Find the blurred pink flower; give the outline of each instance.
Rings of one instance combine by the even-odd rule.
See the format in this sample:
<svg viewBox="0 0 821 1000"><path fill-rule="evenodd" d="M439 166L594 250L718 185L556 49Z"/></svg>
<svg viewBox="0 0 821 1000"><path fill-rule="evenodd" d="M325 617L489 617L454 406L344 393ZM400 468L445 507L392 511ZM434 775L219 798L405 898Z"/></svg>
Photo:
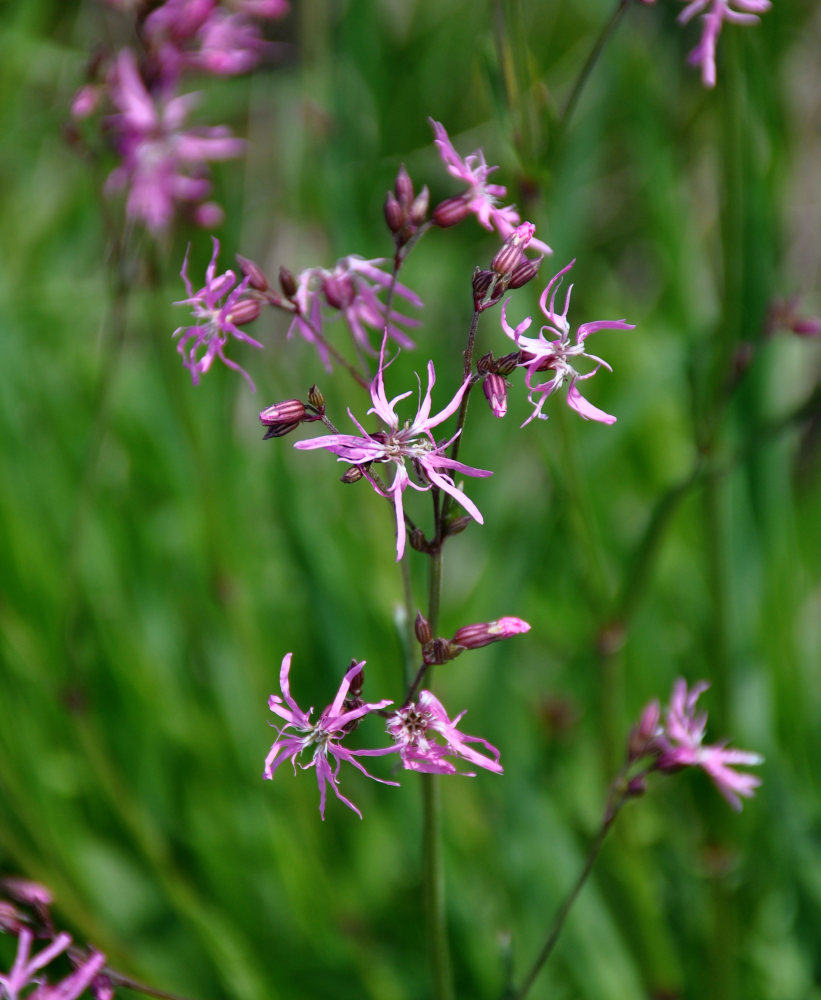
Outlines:
<svg viewBox="0 0 821 1000"><path fill-rule="evenodd" d="M678 16L679 23L686 24L698 14L704 13L702 19L702 34L699 43L688 56L689 64L700 65L704 85L711 88L716 85L716 68L715 61L716 45L724 22L739 24L749 24L758 22L758 16L771 8L770 0L692 0Z"/></svg>
<svg viewBox="0 0 821 1000"><path fill-rule="evenodd" d="M373 703L361 703L358 698L348 699L352 682L358 679L364 665L364 661L353 664L345 674L333 702L324 709L316 722L311 722L312 707L306 712L299 707L290 693L289 676L292 654L288 652L282 660L280 675L280 685L283 697L271 694L268 702L270 710L286 721L277 731L277 737L266 758L263 779L272 779L279 766L290 758L296 774L297 762L302 769L314 767L320 794L319 810L323 821L325 817L326 787L329 783L337 797L362 818L359 809L340 792L338 785L339 770L343 761L351 764L368 777L385 784L398 784L372 776L357 759L362 756L379 756L394 752L395 746L371 750L349 750L340 743L368 713L382 709L392 702L388 699ZM304 751L311 755L307 763L298 763Z"/></svg>
<svg viewBox="0 0 821 1000"><path fill-rule="evenodd" d="M462 195L444 202L434 210L433 218L439 225L453 225L469 214L475 214L480 224L488 230L494 229L506 240L521 223L520 216L514 205L499 207L498 200L506 195L507 189L502 185L488 183L488 177L497 167L487 165L481 148L462 160L453 146L443 125L431 118L430 122L435 134L435 142L448 171L454 177L467 185L467 191ZM531 248L545 254L553 253L551 248L538 239L533 238L529 240Z"/></svg>
<svg viewBox="0 0 821 1000"><path fill-rule="evenodd" d="M429 690L422 690L417 701L404 706L388 718L387 730L396 742L403 765L407 769L424 772L446 774L461 773L467 776L475 776L475 772L460 772L449 757L455 757L496 773L502 773L503 769L499 762L500 752L486 740L460 732L456 726L464 715L464 711L451 720L441 702ZM490 757L469 747L471 743L480 744L489 752Z"/></svg>
<svg viewBox="0 0 821 1000"><path fill-rule="evenodd" d="M173 219L177 203L203 203L212 189L207 174L206 161L227 159L241 155L245 147L244 141L233 136L227 127L220 126L183 130L184 121L198 99L194 94L174 97L152 96L141 78L134 54L129 50L122 50L116 59L109 81L110 96L120 112L109 117L108 125L123 163L109 175L106 185L108 190L128 189L126 211L130 217L141 221L152 231L162 231Z"/></svg>
<svg viewBox="0 0 821 1000"><path fill-rule="evenodd" d="M493 473L465 465L446 456L444 452L455 438L438 444L430 431L456 412L469 383L465 381L445 408L434 416L430 415L435 374L433 363L428 362L428 384L425 396L421 398L413 421L400 425L400 419L395 410L396 403L412 394L407 392L387 400L384 383L384 354L386 343L383 339L378 371L370 386L373 407L367 411L378 416L386 428L373 434L367 432L349 410L349 414L361 435L332 434L297 442L294 447L303 450L324 448L338 456L339 460L362 467L363 474L379 494L392 499L395 505L397 538L397 561L401 559L404 551L406 533L404 520L403 493L408 486L419 491L427 491L436 486L453 497L476 521L483 524L483 518L477 507L455 484L447 469L467 475L485 477ZM372 462L381 463L394 462L395 474L392 484L384 490L369 473L367 468ZM411 479L405 460L410 460L422 484L418 485Z"/></svg>
<svg viewBox="0 0 821 1000"><path fill-rule="evenodd" d="M606 413L587 401L581 394L576 383L591 378L600 367L612 370L604 360L585 351L585 340L590 334L603 329L634 329L633 325L621 321L599 321L584 324L578 327L574 344L570 338L570 325L567 319L572 283L567 289L563 313L556 313L555 298L563 276L574 265L575 259L553 277L541 295L539 305L549 324L541 327L538 338L530 338L523 335L533 322L529 316L513 329L506 320L506 308L509 300L503 305L501 322L504 331L515 343L522 353L520 365L527 368L526 382L529 392L528 399L535 408L522 427L535 418L548 419L541 411L548 397L568 380L567 403L584 418L610 424L616 422L616 417ZM594 363L593 370L581 374L574 366L582 358ZM549 381L538 383L538 373L551 370L555 373Z"/></svg>
<svg viewBox="0 0 821 1000"><path fill-rule="evenodd" d="M751 797L762 781L758 776L733 770L738 765L753 766L764 762L758 753L726 748L725 744L703 745L707 716L706 712L696 714L695 708L698 698L710 685L706 682L698 682L688 691L686 680L679 678L675 683L663 723L655 741L660 751L657 767L663 771L674 771L687 766L701 767L710 777L720 792L734 809L740 810L742 805L740 796Z"/></svg>
<svg viewBox="0 0 821 1000"><path fill-rule="evenodd" d="M177 349L191 374L193 383L197 385L201 376L207 372L216 357L228 367L241 373L253 391L255 386L248 373L224 354L231 337L260 349L264 346L242 331L237 323L246 311L248 300L242 298L250 280L247 276L238 283L237 275L230 269L220 275L216 273L220 244L216 237L212 237L213 253L206 271L205 285L195 293L188 276L188 249L182 266L181 275L189 297L173 304L192 306L192 314L199 322L195 325L178 328L172 336L180 337Z"/></svg>
<svg viewBox="0 0 821 1000"><path fill-rule="evenodd" d="M50 943L35 956L31 957L31 947L34 941L34 934L25 926L19 932L17 953L11 969L6 974L0 973L0 992L5 1000L23 1000L23 991L27 990L24 1000L76 1000L95 980L105 963L105 956L99 952L93 951L73 972L55 984L48 983L40 973L52 960L66 951L72 940L70 935L64 932L57 934Z"/></svg>
<svg viewBox="0 0 821 1000"><path fill-rule="evenodd" d="M322 303L343 316L356 344L370 354L376 354L370 342L366 326L384 332L402 347L413 348L414 343L399 326L412 327L418 325L419 320L403 315L393 308L388 312L378 297L380 292L389 288L391 277L376 265L384 263L382 258L367 260L356 255L350 255L339 260L333 269L309 268L301 272L296 279L297 288L294 299L297 309L288 332L290 337L295 330L316 347L324 366L330 370L330 359L326 349L317 336L323 329ZM423 303L415 293L397 281L394 292L416 307L422 308Z"/></svg>

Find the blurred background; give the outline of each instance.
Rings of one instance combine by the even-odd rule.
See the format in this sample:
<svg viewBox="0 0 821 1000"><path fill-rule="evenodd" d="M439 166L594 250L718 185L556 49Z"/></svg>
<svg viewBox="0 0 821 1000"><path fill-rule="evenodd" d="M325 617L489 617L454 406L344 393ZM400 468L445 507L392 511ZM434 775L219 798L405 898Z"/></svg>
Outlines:
<svg viewBox="0 0 821 1000"><path fill-rule="evenodd" d="M223 268L240 252L268 269L330 266L342 255L391 256L381 204L401 162L435 202L461 192L438 159L427 117L443 122L462 156L479 147L554 254L509 306L512 319L532 314L548 277L575 257L572 322L626 318L636 331L597 333L590 346L614 367L586 384L589 400L619 417L614 427L584 422L556 397L547 420L518 429L530 410L516 372L506 420L494 420L477 391L460 458L495 473L466 487L486 518L447 544L441 632L511 613L532 623L529 635L468 654L438 672L437 690L452 714L468 708L462 728L499 746L506 774L442 780L448 909L458 997L498 998L510 958L521 972L541 945L550 917L581 866L632 723L650 698L666 700L675 677L710 680L708 737L763 753L762 787L736 816L700 772L659 779L621 815L533 998L808 998L821 996L821 754L819 340L771 328L772 304L799 295L801 315L821 312L819 174L821 158L821 21L817 5L779 0L756 27L724 28L714 92L684 63L700 29L676 24L680 3L632 4L604 51L564 132L557 118L612 6L609 0L541 4L524 0L294 0L292 13L270 29L282 46L270 64L245 79L203 80L198 122L231 125L250 140L247 157L215 167ZM263 316L251 330L267 348L231 350L258 388L218 365L194 388L170 336L188 317L179 270L189 242L195 288L212 251L208 232L180 224L162 241L137 232L138 263L124 288L113 275L111 234L123 226L123 201L102 202L102 173L67 141L68 108L95 47L119 45L124 17L95 0L7 0L0 8L0 373L0 869L51 885L62 925L105 951L112 966L154 986L200 1000L326 997L410 1000L430 993L422 923L420 790L413 774L391 789L347 769L341 782L365 820L332 799L321 823L312 772L260 781L281 657L293 650L292 690L301 706L327 704L352 657L367 660L366 698L402 697L401 580L395 563L391 509L363 483L343 487L331 455L293 451L293 438L261 442L258 409L319 383L339 427L366 402L339 371L328 377L304 340L285 340L285 316ZM472 220L425 236L401 274L425 302L417 345L391 368L390 395L407 390L432 356L443 405L459 382L474 266L487 265L499 242ZM481 320L477 350L508 351L496 310ZM425 605L423 557L415 556L416 604ZM427 525L426 497L412 497L414 516ZM13 940L0 940L0 965L11 962ZM383 739L375 720L362 739L373 746Z"/></svg>

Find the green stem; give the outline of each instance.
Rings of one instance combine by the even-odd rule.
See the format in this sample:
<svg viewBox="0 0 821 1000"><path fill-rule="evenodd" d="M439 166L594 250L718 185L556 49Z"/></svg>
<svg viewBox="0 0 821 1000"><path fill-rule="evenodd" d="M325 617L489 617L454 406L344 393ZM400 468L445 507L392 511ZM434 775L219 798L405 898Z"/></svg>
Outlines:
<svg viewBox="0 0 821 1000"><path fill-rule="evenodd" d="M616 7L597 38L590 53L577 78L559 121L560 128L565 131L586 84L593 71L606 44L632 0L618 0Z"/></svg>
<svg viewBox="0 0 821 1000"><path fill-rule="evenodd" d="M424 892L429 951L433 983L433 1000L452 1000L454 996L446 922L444 874L441 845L441 808L439 792L438 776L434 774L422 774L423 834Z"/></svg>

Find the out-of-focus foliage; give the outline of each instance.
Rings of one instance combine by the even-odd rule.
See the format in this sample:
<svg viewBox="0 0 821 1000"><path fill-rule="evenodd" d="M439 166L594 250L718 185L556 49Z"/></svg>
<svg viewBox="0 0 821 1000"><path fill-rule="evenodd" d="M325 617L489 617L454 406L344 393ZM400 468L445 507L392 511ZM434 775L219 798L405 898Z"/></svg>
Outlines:
<svg viewBox="0 0 821 1000"><path fill-rule="evenodd" d="M582 422L556 398L549 420L518 429L529 410L518 378L506 420L494 420L476 393L460 458L495 472L469 489L486 518L447 545L441 631L510 613L532 622L529 635L468 654L438 672L437 689L452 712L469 707L465 728L500 746L506 775L442 780L449 912L458 996L492 998L502 993L507 935L519 969L539 947L550 916L580 867L631 722L648 698L667 695L675 675L710 679L711 734L765 754L762 789L737 817L700 774L661 779L622 815L533 998L689 997L758 1000L821 996L817 947L821 930L819 649L819 342L763 336L769 302L800 292L809 313L821 309L818 180L821 22L811 4L778 0L758 27L724 30L715 92L683 63L698 28L676 26L677 3L633 4L605 49L564 136L556 118L611 6L603 0L556 4L454 0L295 0L278 61L252 78L207 84L207 122L230 120L251 139L247 160L214 171L228 218L220 233L226 265L234 251L294 271L350 253L390 256L381 203L401 161L436 200L457 193L433 148L427 115L444 122L461 153L480 147L555 255L543 264L543 281L575 256L573 320L628 317L636 331L598 334L596 347L615 369L589 383L591 400L620 418L613 428ZM256 410L319 382L340 425L352 391L340 372L328 379L303 341L287 341L281 317L263 317L254 328L267 350L242 359L259 387L255 398L235 374L216 368L194 390L170 339L185 317L178 271L188 242L195 274L210 257L208 233L178 230L162 247L134 233L142 263L125 296L115 296L97 173L64 140L67 109L92 46L105 40L114 12L93 1L9 0L0 13L0 378L0 865L51 885L64 921L135 978L190 997L259 1000L318 997L414 1000L428 991L421 920L419 790L412 774L392 789L346 773L343 787L364 810L364 822L333 800L322 824L311 773L260 781L271 735L266 705L284 652L294 650L293 686L300 704L325 705L352 657L367 659L366 698L402 697L402 649L393 619L401 598L389 507L363 485L342 486L329 455L296 453L289 440L261 442ZM402 275L426 302L416 351L389 370L397 393L434 357L443 393L458 385L474 266L486 266L498 243L472 221L425 236ZM479 326L479 352L509 350L493 311ZM534 310L540 285L515 293L511 316ZM740 352L754 359L728 396ZM415 600L424 603L421 559Z"/></svg>

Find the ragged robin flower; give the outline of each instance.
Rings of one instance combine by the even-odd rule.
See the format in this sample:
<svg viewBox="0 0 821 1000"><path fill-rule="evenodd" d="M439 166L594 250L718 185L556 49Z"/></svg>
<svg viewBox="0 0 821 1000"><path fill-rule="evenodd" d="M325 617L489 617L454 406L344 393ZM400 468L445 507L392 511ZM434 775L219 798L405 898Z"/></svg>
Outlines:
<svg viewBox="0 0 821 1000"><path fill-rule="evenodd" d="M339 790L338 779L341 763L347 762L372 779L385 784L397 784L376 777L368 772L357 758L364 756L379 756L395 752L396 747L352 750L342 745L342 741L349 735L364 716L392 704L388 698L375 703L363 703L357 698L351 702L349 695L362 674L364 661L354 663L346 672L334 699L322 712L316 722L311 722L312 708L306 712L298 706L290 692L289 677L292 656L290 652L281 660L280 685L283 697L273 694L269 698L269 709L286 722L277 732L277 736L266 758L263 779L272 779L279 766L290 759L296 772L297 763L303 769L314 767L320 795L319 809L323 821L325 817L326 790L329 783L337 798L362 818L360 810Z"/></svg>
<svg viewBox="0 0 821 1000"><path fill-rule="evenodd" d="M339 460L361 468L364 475L379 494L392 499L395 507L397 539L397 561L403 557L406 535L404 517L403 494L408 486L419 491L427 491L435 486L452 496L477 522L484 523L477 506L454 483L451 472L480 477L491 476L491 472L466 465L445 455L445 451L455 438L437 443L431 431L455 413L469 384L469 380L464 381L450 402L437 414L431 417L432 391L435 381L434 363L428 362L428 384L426 393L420 400L415 418L401 425L395 408L397 403L412 394L408 391L388 400L384 383L385 353L386 340L383 341L377 373L370 386L373 407L367 411L382 420L383 429L372 433L367 432L349 410L349 415L360 435L332 434L297 442L294 447L303 450L323 448L338 456ZM384 489L368 471L371 463L393 463L395 471L392 483ZM420 483L415 482L408 469L409 463Z"/></svg>
<svg viewBox="0 0 821 1000"><path fill-rule="evenodd" d="M524 336L532 321L529 316L514 328L508 324L506 316L507 301L502 309L502 327L507 336L513 340L521 352L519 366L527 369L526 384L529 391L528 398L534 409L522 426L535 418L548 419L541 411L549 396L568 381L567 404L585 418L611 425L617 418L597 408L582 396L576 383L591 378L600 367L612 370L603 359L587 353L585 341L589 335L603 329L634 329L632 325L622 321L600 321L583 324L576 329L575 342L571 341L571 328L567 318L572 284L568 287L562 313L556 313L555 300L562 278L574 264L575 259L553 277L541 295L539 305L548 323L540 328L538 339ZM576 366L584 358L595 366L588 372L579 371ZM547 381L540 381L542 372L553 372Z"/></svg>

